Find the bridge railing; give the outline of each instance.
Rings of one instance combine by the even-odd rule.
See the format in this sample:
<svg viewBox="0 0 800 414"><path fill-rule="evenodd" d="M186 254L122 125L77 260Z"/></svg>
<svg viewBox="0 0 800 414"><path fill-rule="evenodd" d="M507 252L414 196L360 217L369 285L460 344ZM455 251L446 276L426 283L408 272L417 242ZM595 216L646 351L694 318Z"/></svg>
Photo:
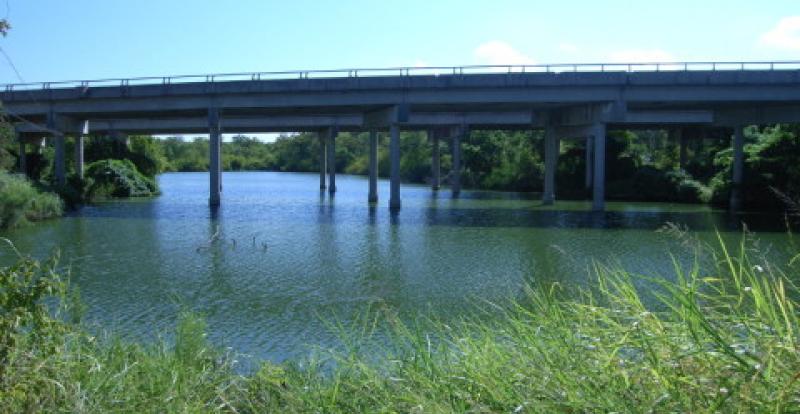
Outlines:
<svg viewBox="0 0 800 414"><path fill-rule="evenodd" d="M166 85L183 83L206 82L253 81L291 79L310 79L394 76L424 76L489 74L506 73L510 74L529 73L600 72L667 72L690 71L800 71L800 61L792 61L706 62L697 61L693 62L648 62L626 63L569 63L522 65L485 65L406 67L312 70L230 73L149 77L117 78L5 84L0 85L0 90L10 91L77 87L81 88L146 85L161 84Z"/></svg>

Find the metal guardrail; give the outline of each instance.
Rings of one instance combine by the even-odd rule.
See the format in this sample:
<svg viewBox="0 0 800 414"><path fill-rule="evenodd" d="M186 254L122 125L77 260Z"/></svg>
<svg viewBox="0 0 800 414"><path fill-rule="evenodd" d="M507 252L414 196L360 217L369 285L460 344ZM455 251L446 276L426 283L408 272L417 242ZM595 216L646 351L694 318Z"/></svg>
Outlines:
<svg viewBox="0 0 800 414"><path fill-rule="evenodd" d="M800 71L800 61L759 61L741 62L723 61L721 62L661 62L639 63L569 63L530 65L484 65L376 68L254 72L167 76L123 78L113 78L90 80L76 80L6 84L0 85L6 92L22 90L47 90L52 88L121 86L186 83L197 82L252 81L290 79L312 79L393 76L456 75L512 73L613 72L740 71L758 70L763 71L793 70Z"/></svg>

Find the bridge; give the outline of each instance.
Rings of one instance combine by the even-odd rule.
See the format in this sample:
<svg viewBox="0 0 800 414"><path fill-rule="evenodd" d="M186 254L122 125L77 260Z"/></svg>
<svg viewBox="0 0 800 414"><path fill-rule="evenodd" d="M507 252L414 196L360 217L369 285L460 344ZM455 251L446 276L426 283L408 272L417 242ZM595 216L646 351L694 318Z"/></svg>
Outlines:
<svg viewBox="0 0 800 414"><path fill-rule="evenodd" d="M377 158L378 134L388 132L390 159L390 209L401 208L400 158L400 130L425 130L432 143L432 189L440 188L439 141L450 139L453 164L451 188L455 195L460 191L461 141L474 129L540 129L545 131L545 169L543 201L551 204L555 198L555 174L560 139L582 139L587 145L587 184L592 187L593 210L603 211L605 199L605 147L607 130L616 129L664 129L683 144L682 130L695 126L729 129L734 150L732 209L739 208L743 168L744 126L800 122L800 62L776 62L687 62L683 63L579 64L389 68L243 73L9 84L0 86L0 99L15 124L23 166L26 144L48 135L55 148L54 173L57 183L65 183L65 138L75 139L77 173L83 172L83 140L86 135L163 134L208 133L210 137L209 170L209 203L216 206L221 202L221 133L288 132L316 132L320 140L320 189L335 192L335 141L339 131L369 131L369 203L377 202Z"/></svg>

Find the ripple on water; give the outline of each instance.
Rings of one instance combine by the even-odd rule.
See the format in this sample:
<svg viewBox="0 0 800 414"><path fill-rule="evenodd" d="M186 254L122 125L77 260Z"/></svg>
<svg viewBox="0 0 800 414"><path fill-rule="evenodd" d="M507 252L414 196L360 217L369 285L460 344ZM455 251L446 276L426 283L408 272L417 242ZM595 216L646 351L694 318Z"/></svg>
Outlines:
<svg viewBox="0 0 800 414"><path fill-rule="evenodd" d="M338 333L329 330L329 322L341 321L346 327L355 317L378 305L408 316L424 310L444 319L464 315L480 300L499 301L518 294L525 283L532 281L559 281L566 284L586 284L588 267L593 259L618 262L630 270L670 277L672 264L668 252L687 262L691 258L678 242L654 231L667 222L683 223L710 240L716 227L727 232L726 237L737 237L738 231L725 214L698 206L609 202L607 213L589 213L589 202L561 202L543 207L535 195L464 191L459 199L453 199L447 190L434 194L424 186L403 185L403 209L394 216L386 209L387 182L379 182L380 204L373 209L366 206L367 180L351 176L337 176L338 193L333 199L318 190L318 174L260 173L224 173L223 206L214 213L207 206L207 174L177 173L158 177L164 195L154 199L105 203L85 207L66 218L38 224L9 234L20 249L42 257L58 247L89 308L88 320L134 338L153 337L173 326L180 308L190 308L206 316L212 340L246 354L278 361L307 353L310 348L336 346ZM752 219L765 242L780 246L786 237L778 220L756 216ZM6 253L1 259L7 263L14 259Z"/></svg>

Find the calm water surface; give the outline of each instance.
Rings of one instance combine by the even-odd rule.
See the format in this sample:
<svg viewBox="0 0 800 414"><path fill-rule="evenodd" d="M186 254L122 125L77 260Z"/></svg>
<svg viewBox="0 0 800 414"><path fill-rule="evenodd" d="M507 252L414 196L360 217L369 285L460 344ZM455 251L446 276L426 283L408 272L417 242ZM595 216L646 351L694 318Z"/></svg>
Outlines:
<svg viewBox="0 0 800 414"><path fill-rule="evenodd" d="M466 191L456 200L445 189L437 195L424 186L403 185L402 192L403 209L396 216L387 211L388 183L380 182L380 206L370 209L366 204L367 182L363 177L339 176L335 199L318 191L318 174L264 173L224 173L223 207L213 213L207 205L208 175L201 173L172 173L158 177L164 195L154 199L105 203L86 207L59 220L40 223L8 234L21 250L42 258L58 247L88 306L88 322L133 338L150 337L169 330L182 306L204 314L214 341L254 357L278 361L307 354L311 346L335 346L337 337L325 325L330 320L348 321L377 302L406 316L421 311L448 318L468 312L478 300L499 301L520 294L522 287L530 281L558 280L566 284L586 284L591 259L619 263L631 271L669 276L673 273L670 252L686 263L692 256L675 238L655 231L668 221L685 225L702 237L712 238L717 228L731 239L740 235L739 222L744 219L766 248L777 255L786 254L788 238L779 217L735 217L701 206L654 204L609 203L607 214L588 213L589 202L560 202L545 208L538 199L522 194ZM14 259L5 249L0 258L6 264Z"/></svg>

